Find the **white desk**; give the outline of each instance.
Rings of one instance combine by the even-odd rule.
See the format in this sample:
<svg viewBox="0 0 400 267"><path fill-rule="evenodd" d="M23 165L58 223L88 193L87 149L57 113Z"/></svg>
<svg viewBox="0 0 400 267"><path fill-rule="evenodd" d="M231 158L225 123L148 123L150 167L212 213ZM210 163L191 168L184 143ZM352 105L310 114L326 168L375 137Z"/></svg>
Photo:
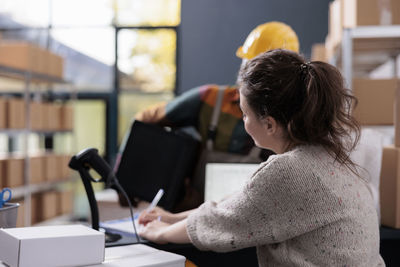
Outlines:
<svg viewBox="0 0 400 267"><path fill-rule="evenodd" d="M153 266L176 267L185 267L185 257L183 256L160 250L144 245L140 244L131 245L106 248L105 253L105 260L102 264L96 265L90 265L92 266L105 267L109 266L110 267L118 266L119 267L135 267L144 266L149 267Z"/></svg>
<svg viewBox="0 0 400 267"><path fill-rule="evenodd" d="M149 267L185 267L185 257L183 256L160 250L145 245L139 244L134 244L136 245L131 245L115 247L105 248L105 260L102 264L94 265L89 266L102 267L140 267L144 266ZM8 267L0 262L0 267Z"/></svg>

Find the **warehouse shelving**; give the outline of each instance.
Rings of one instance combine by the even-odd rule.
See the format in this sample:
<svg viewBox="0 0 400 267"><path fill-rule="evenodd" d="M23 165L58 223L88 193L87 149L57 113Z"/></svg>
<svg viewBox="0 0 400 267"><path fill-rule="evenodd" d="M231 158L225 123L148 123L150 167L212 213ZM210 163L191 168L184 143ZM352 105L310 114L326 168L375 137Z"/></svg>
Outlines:
<svg viewBox="0 0 400 267"><path fill-rule="evenodd" d="M350 88L352 88L353 77L368 77L368 74L380 66L390 61L394 61L392 73L392 77L397 77L398 73L397 65L397 61L400 54L400 25L382 25L380 26L360 26L353 28L344 28L342 35L341 45L337 47L331 60L333 64L340 67L344 78ZM381 242L386 241L392 242L400 239L400 230L385 227L380 227ZM367 128L378 128L380 131L385 130L387 136L394 134L393 126L367 126ZM400 100L396 99L397 103Z"/></svg>
<svg viewBox="0 0 400 267"><path fill-rule="evenodd" d="M26 121L25 128L19 129L1 129L0 133L7 135L10 140L18 136L23 136L23 144L21 154L24 159L24 185L18 187L12 188L13 192L13 199L24 198L24 224L27 226L31 225L31 202L32 194L43 192L58 188L58 187L70 182L70 180L50 181L34 184L30 183L29 171L30 169L30 158L29 153L28 134L33 133L46 137L53 137L55 134L72 133L71 130L31 130L30 109L30 105L32 96L31 83L40 84L45 84L49 85L56 84L63 84L68 85L69 83L61 78L35 72L17 69L9 66L0 65L0 76L3 77L19 80L24 82L24 90L19 92L23 97L25 105L25 114ZM15 94L17 92L0 92L1 95ZM76 93L71 91L71 99L76 98Z"/></svg>
<svg viewBox="0 0 400 267"><path fill-rule="evenodd" d="M341 66L343 75L351 87L352 76L364 76L366 75L381 65L391 60L395 60L400 54L400 25L388 25L386 26L361 26L353 28L344 28L343 30L341 46L339 46L334 56L334 62L336 66ZM397 71L395 67L393 71L394 76L396 76Z"/></svg>

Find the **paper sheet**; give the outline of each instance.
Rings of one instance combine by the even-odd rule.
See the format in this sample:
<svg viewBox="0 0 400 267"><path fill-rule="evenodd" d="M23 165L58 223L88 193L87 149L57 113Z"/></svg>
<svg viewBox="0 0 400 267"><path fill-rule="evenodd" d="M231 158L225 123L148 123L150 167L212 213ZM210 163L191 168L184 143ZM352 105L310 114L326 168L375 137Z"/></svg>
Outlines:
<svg viewBox="0 0 400 267"><path fill-rule="evenodd" d="M100 223L100 227L118 232L122 234L128 234L135 235L131 217L127 217L127 218L120 219L101 222ZM135 213L134 215L134 219L136 230L139 231L143 225L139 224L138 221L139 213Z"/></svg>

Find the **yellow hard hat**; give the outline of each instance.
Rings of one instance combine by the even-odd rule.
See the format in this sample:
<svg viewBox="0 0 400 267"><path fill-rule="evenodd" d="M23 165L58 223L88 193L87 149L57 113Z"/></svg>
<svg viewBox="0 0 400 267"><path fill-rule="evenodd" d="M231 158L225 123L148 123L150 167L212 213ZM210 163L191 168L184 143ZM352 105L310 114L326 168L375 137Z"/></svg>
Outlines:
<svg viewBox="0 0 400 267"><path fill-rule="evenodd" d="M274 21L259 25L250 33L242 46L238 48L236 54L239 58L246 59L251 59L262 53L270 50L279 48L284 49L291 50L295 52L299 52L299 43L298 38L296 34L291 27L281 22Z"/></svg>

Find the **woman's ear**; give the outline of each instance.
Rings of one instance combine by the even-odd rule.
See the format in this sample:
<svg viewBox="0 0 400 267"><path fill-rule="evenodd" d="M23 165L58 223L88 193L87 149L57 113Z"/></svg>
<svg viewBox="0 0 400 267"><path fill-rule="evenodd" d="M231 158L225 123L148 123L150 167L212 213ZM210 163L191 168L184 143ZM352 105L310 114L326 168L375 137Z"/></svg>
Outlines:
<svg viewBox="0 0 400 267"><path fill-rule="evenodd" d="M262 119L263 121L266 132L270 135L272 135L276 133L278 125L276 120L272 117L270 116L268 116Z"/></svg>

